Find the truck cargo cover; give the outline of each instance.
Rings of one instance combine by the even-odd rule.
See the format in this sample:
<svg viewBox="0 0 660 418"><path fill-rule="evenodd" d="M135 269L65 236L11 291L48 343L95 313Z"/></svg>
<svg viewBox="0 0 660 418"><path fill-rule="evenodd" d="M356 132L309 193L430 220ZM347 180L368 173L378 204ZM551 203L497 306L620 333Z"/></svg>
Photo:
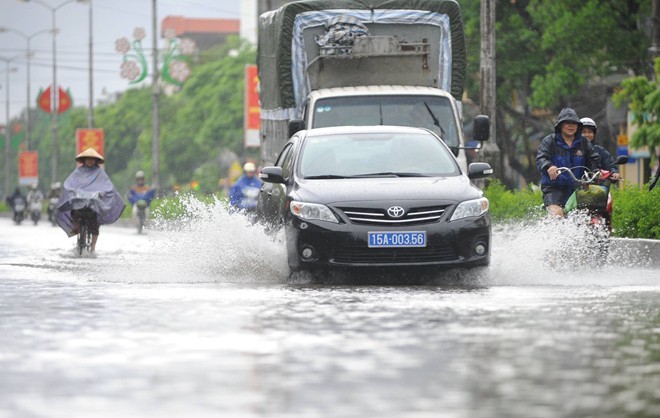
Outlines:
<svg viewBox="0 0 660 418"><path fill-rule="evenodd" d="M457 100L462 96L465 75L466 59L465 42L462 18L459 5L453 0L307 0L287 4L276 10L261 15L259 19L258 59L262 119L288 119L294 117L301 117L302 101L310 89L310 82L307 76L309 62L306 50L310 41L302 36L306 29L324 27L328 21L342 15L353 16L368 25L373 24L406 26L417 25L434 26L439 33L439 45L431 45L440 62L434 64L438 72L434 75L437 85L433 86L449 91ZM378 78L375 73L373 79L377 82Z"/></svg>

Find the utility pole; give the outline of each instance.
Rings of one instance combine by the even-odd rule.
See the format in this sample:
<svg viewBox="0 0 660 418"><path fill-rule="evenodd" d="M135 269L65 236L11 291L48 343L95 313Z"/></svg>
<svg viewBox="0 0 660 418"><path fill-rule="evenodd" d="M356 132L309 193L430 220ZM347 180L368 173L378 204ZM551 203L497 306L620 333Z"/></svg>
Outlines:
<svg viewBox="0 0 660 418"><path fill-rule="evenodd" d="M152 128L153 132L152 141L152 184L156 189L160 188L159 174L160 170L159 145L159 88L158 49L157 41L158 37L157 26L157 0L152 0L152 40L153 62L152 68L153 72L152 83Z"/></svg>
<svg viewBox="0 0 660 418"><path fill-rule="evenodd" d="M89 108L88 113L88 128L93 128L94 124L94 116L93 85L93 21L92 0L89 0L89 67L89 100L88 104Z"/></svg>
<svg viewBox="0 0 660 418"><path fill-rule="evenodd" d="M497 144L496 115L496 47L495 43L496 39L495 27L496 5L497 0L481 0L480 19L481 46L480 59L480 112L488 116L490 120L490 140L484 143L482 153L484 160L490 164L494 171L496 177L503 178L504 174L501 169L501 157L499 148Z"/></svg>

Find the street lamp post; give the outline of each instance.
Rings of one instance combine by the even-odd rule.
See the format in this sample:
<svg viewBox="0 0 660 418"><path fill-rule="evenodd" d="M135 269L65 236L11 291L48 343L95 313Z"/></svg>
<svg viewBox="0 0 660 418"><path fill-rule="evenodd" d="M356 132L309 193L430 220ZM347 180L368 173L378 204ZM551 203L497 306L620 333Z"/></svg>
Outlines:
<svg viewBox="0 0 660 418"><path fill-rule="evenodd" d="M88 112L88 128L92 129L94 125L93 86L93 19L92 0L89 0L89 37L88 41L89 55L88 60L89 58L89 100L88 105L89 109Z"/></svg>
<svg viewBox="0 0 660 418"><path fill-rule="evenodd" d="M53 56L52 77L53 81L51 90L51 143L52 147L51 160L51 182L57 181L58 173L58 156L57 133L58 125L57 117L58 111L57 79L56 40L57 31L56 26L56 12L65 5L75 2L83 3L87 3L87 0L67 0L57 6L53 7L42 0L19 0L26 3L33 2L42 6L50 11L52 16L52 28L53 38L52 42Z"/></svg>
<svg viewBox="0 0 660 418"><path fill-rule="evenodd" d="M6 94L6 113L5 136L5 151L4 174L4 192L7 197L9 194L10 161L11 162L10 154L11 150L10 111L10 72L14 71L17 69L9 67L11 62L18 57L6 58L0 56L0 60L4 61L6 65L6 84L5 88Z"/></svg>
<svg viewBox="0 0 660 418"><path fill-rule="evenodd" d="M26 149L30 150L31 130L31 122L30 113L31 99L30 62L32 53L31 52L31 39L40 34L52 32L52 29L47 29L36 32L30 35L28 35L16 29L5 27L0 27L0 33L7 32L11 32L20 36L26 40L27 46L27 94L26 117L26 135L25 139L26 143Z"/></svg>

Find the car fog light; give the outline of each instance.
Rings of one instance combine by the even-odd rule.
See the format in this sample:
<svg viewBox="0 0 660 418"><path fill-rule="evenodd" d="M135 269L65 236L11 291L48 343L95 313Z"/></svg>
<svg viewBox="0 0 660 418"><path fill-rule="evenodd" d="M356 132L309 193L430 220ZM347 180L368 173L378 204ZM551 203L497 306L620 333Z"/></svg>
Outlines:
<svg viewBox="0 0 660 418"><path fill-rule="evenodd" d="M308 224L306 222L302 222L299 227L300 227L300 229L304 230L308 228Z"/></svg>
<svg viewBox="0 0 660 418"><path fill-rule="evenodd" d="M304 247L301 252L302 258L307 259L308 259L312 258L314 254L314 250L310 247Z"/></svg>
<svg viewBox="0 0 660 418"><path fill-rule="evenodd" d="M480 255L478 256L484 255L486 251L486 247L485 245L481 243L477 243L474 248L474 250L475 254Z"/></svg>

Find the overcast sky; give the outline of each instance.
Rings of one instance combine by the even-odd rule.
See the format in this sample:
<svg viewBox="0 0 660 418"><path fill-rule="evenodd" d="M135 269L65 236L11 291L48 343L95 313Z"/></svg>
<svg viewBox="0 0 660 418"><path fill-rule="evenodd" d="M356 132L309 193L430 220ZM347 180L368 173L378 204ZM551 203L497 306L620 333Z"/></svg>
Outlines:
<svg viewBox="0 0 660 418"><path fill-rule="evenodd" d="M119 77L119 68L122 56L115 51L115 40L124 36L132 39L133 28L142 27L148 32L142 46L151 47L151 0L93 0L94 100L102 99L104 92L111 93L125 90L128 86L128 81ZM65 89L70 88L75 105L87 106L89 98L88 74L89 28L88 23L89 5L73 1L58 8L56 15L56 24L59 30L57 37L57 83ZM10 111L12 118L25 108L27 99L27 44L25 39L11 32L0 33L0 58L17 58L10 63L10 68L15 68L16 72L10 72ZM34 1L25 3L18 0L0 0L0 26L17 30L28 36L52 28L52 11ZM165 16L180 15L186 17L224 18L240 18L240 0L158 0L158 26ZM34 54L30 66L31 101L35 107L37 93L52 83L52 33L46 32L32 37L31 48ZM7 67L4 60L0 60L0 123L4 124L6 120L6 93ZM68 0L38 0L54 8L64 4ZM162 39L158 43L162 48Z"/></svg>

